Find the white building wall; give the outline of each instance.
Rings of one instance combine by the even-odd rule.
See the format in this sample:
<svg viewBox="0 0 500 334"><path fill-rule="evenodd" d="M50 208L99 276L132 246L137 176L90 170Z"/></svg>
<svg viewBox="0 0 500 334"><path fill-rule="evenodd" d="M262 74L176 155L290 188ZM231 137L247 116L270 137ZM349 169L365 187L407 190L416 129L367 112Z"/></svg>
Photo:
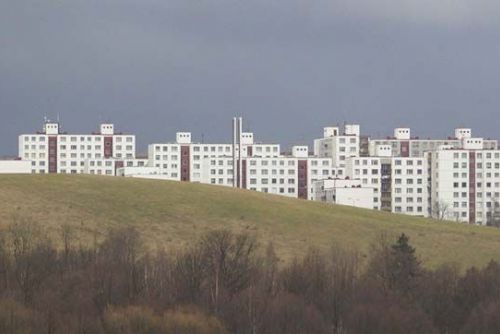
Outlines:
<svg viewBox="0 0 500 334"><path fill-rule="evenodd" d="M253 144L252 146L251 144L252 150L252 156L255 157L277 157L281 156L280 145L276 144ZM247 147L243 147L243 156L248 156L246 151Z"/></svg>
<svg viewBox="0 0 500 334"><path fill-rule="evenodd" d="M132 168L131 170L135 170L133 168L139 168L138 171L142 168L148 167L148 159L130 159L108 158L89 158L84 161L84 174L114 176L118 176L118 169L123 168Z"/></svg>
<svg viewBox="0 0 500 334"><path fill-rule="evenodd" d="M201 162L202 169L201 172L201 177L198 182L209 184L227 186L232 186L234 177L233 172L233 162L232 157L211 157L203 158Z"/></svg>
<svg viewBox="0 0 500 334"><path fill-rule="evenodd" d="M274 157L272 158L247 158L247 189L257 191L279 195L290 197L298 197L298 159L291 157Z"/></svg>
<svg viewBox="0 0 500 334"><path fill-rule="evenodd" d="M391 178L392 182L391 189L392 187L392 212L424 217L428 215L427 167L425 158L393 158L391 162L392 166L391 170L392 172Z"/></svg>
<svg viewBox="0 0 500 334"><path fill-rule="evenodd" d="M115 135L113 138L113 157L120 159L135 159L136 149L135 136L121 135Z"/></svg>
<svg viewBox="0 0 500 334"><path fill-rule="evenodd" d="M469 165L468 152L463 150L440 150L442 151L433 152L432 157L431 171L432 177L432 192L431 199L432 213L435 218L449 220L468 222L469 218Z"/></svg>
<svg viewBox="0 0 500 334"><path fill-rule="evenodd" d="M365 187L359 188L336 188L336 204L342 205L346 205L360 208L369 209L373 209L374 205L373 198L373 188Z"/></svg>
<svg viewBox="0 0 500 334"><path fill-rule="evenodd" d="M335 177L333 174L335 170L333 166L333 160L329 158L323 158L311 157L307 159L308 179L307 178L308 189L308 199L311 200L314 198L314 192L313 185L315 181L322 180L330 178Z"/></svg>
<svg viewBox="0 0 500 334"><path fill-rule="evenodd" d="M203 163L204 159L224 157L232 159L232 153L233 149L231 144L191 144L190 147L190 177L192 182L204 182L203 177ZM244 157L246 154L246 147L241 150L244 152Z"/></svg>
<svg viewBox="0 0 500 334"><path fill-rule="evenodd" d="M159 169L160 174L166 177L171 180L175 180L180 181L181 175L181 171L180 167L181 163L180 159L181 149L179 144L151 144L148 148L149 166L155 167Z"/></svg>
<svg viewBox="0 0 500 334"><path fill-rule="evenodd" d="M500 150L490 151L475 151L476 167L476 219L475 223L484 225L492 222L491 219L494 219L496 224L500 223Z"/></svg>
<svg viewBox="0 0 500 334"><path fill-rule="evenodd" d="M32 173L39 173L41 174L48 173L48 136L44 134L33 134L31 135L23 135L19 136L19 157L24 160L32 160Z"/></svg>
<svg viewBox="0 0 500 334"><path fill-rule="evenodd" d="M357 157L355 158L351 158L347 161L346 170L346 177L353 179L360 179L362 187L369 187L373 188L373 209L379 210L381 205L381 158L375 157Z"/></svg>
<svg viewBox="0 0 500 334"><path fill-rule="evenodd" d="M138 177L145 176L149 177L156 176L160 176L159 169L155 167L142 166L138 166L132 167L128 166L126 167L122 167L117 169L116 174L116 176L131 177Z"/></svg>
<svg viewBox="0 0 500 334"><path fill-rule="evenodd" d="M0 174L28 174L32 173L32 162L28 160L0 160Z"/></svg>
<svg viewBox="0 0 500 334"><path fill-rule="evenodd" d="M313 200L337 204L369 209L373 209L374 205L373 200L373 187L363 187L361 184L361 180L339 179L329 179L314 182L313 185L314 193Z"/></svg>

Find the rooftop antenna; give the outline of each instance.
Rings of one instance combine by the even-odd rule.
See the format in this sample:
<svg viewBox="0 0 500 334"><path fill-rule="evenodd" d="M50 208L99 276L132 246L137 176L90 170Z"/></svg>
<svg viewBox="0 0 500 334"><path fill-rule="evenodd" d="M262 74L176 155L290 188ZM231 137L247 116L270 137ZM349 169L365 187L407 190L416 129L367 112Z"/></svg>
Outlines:
<svg viewBox="0 0 500 334"><path fill-rule="evenodd" d="M202 133L201 136L201 143L204 144L204 133Z"/></svg>
<svg viewBox="0 0 500 334"><path fill-rule="evenodd" d="M248 121L247 119L246 123L246 127L245 125L246 130L244 131L250 132L251 130L251 121Z"/></svg>

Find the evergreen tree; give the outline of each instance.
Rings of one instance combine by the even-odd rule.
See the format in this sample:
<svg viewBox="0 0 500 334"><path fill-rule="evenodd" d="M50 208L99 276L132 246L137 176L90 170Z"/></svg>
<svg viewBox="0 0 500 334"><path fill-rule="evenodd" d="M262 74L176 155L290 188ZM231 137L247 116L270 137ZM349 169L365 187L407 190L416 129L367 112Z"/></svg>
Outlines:
<svg viewBox="0 0 500 334"><path fill-rule="evenodd" d="M389 286L393 291L399 294L403 297L412 297L414 291L417 285L418 279L421 273L420 263L415 254L415 249L409 243L409 237L403 233L398 239L396 243L390 247L390 258L388 262Z"/></svg>

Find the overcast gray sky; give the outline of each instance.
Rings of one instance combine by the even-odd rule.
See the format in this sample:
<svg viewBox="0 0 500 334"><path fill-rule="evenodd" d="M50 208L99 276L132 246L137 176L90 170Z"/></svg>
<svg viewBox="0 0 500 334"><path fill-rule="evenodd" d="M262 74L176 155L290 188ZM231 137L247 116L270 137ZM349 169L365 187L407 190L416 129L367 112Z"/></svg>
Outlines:
<svg viewBox="0 0 500 334"><path fill-rule="evenodd" d="M174 140L176 130L192 131L195 139L200 140L202 132L206 141L229 141L231 116L241 115L259 140L281 143L286 146L296 143L307 143L322 134L322 126L340 122L359 122L365 134L388 135L395 126L411 126L414 134L424 136L446 136L457 126L471 126L477 136L500 138L500 1L496 0L0 0L0 154L17 154L17 135L40 130L44 115L54 118L59 114L65 131L85 133L95 130L100 121L110 120L122 131L136 133L141 152L150 143Z"/></svg>

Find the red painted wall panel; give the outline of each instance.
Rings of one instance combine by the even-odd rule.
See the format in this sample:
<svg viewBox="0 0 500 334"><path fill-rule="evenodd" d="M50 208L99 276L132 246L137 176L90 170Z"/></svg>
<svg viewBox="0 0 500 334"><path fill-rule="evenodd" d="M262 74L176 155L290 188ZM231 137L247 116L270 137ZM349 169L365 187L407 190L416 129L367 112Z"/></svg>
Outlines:
<svg viewBox="0 0 500 334"><path fill-rule="evenodd" d="M111 158L113 155L113 137L109 136L105 137L104 138L104 157L107 158Z"/></svg>
<svg viewBox="0 0 500 334"><path fill-rule="evenodd" d="M186 182L190 181L190 147L188 146L181 146L181 181L186 181Z"/></svg>
<svg viewBox="0 0 500 334"><path fill-rule="evenodd" d="M475 224L476 218L476 156L474 150L469 153L469 224Z"/></svg>
<svg viewBox="0 0 500 334"><path fill-rule="evenodd" d="M247 161L248 160L244 159L242 161L242 187L243 189L247 189Z"/></svg>
<svg viewBox="0 0 500 334"><path fill-rule="evenodd" d="M307 164L307 160L299 160L298 163L298 198L305 199L309 198L308 197L308 186L307 181L308 175Z"/></svg>
<svg viewBox="0 0 500 334"><path fill-rule="evenodd" d="M410 144L409 141L402 141L400 144L400 156L403 157L409 157L410 155L410 151L409 153L410 148Z"/></svg>
<svg viewBox="0 0 500 334"><path fill-rule="evenodd" d="M58 153L57 144L57 136L52 136L48 138L48 151L49 149L48 158L48 163L49 173L57 173L57 151Z"/></svg>

